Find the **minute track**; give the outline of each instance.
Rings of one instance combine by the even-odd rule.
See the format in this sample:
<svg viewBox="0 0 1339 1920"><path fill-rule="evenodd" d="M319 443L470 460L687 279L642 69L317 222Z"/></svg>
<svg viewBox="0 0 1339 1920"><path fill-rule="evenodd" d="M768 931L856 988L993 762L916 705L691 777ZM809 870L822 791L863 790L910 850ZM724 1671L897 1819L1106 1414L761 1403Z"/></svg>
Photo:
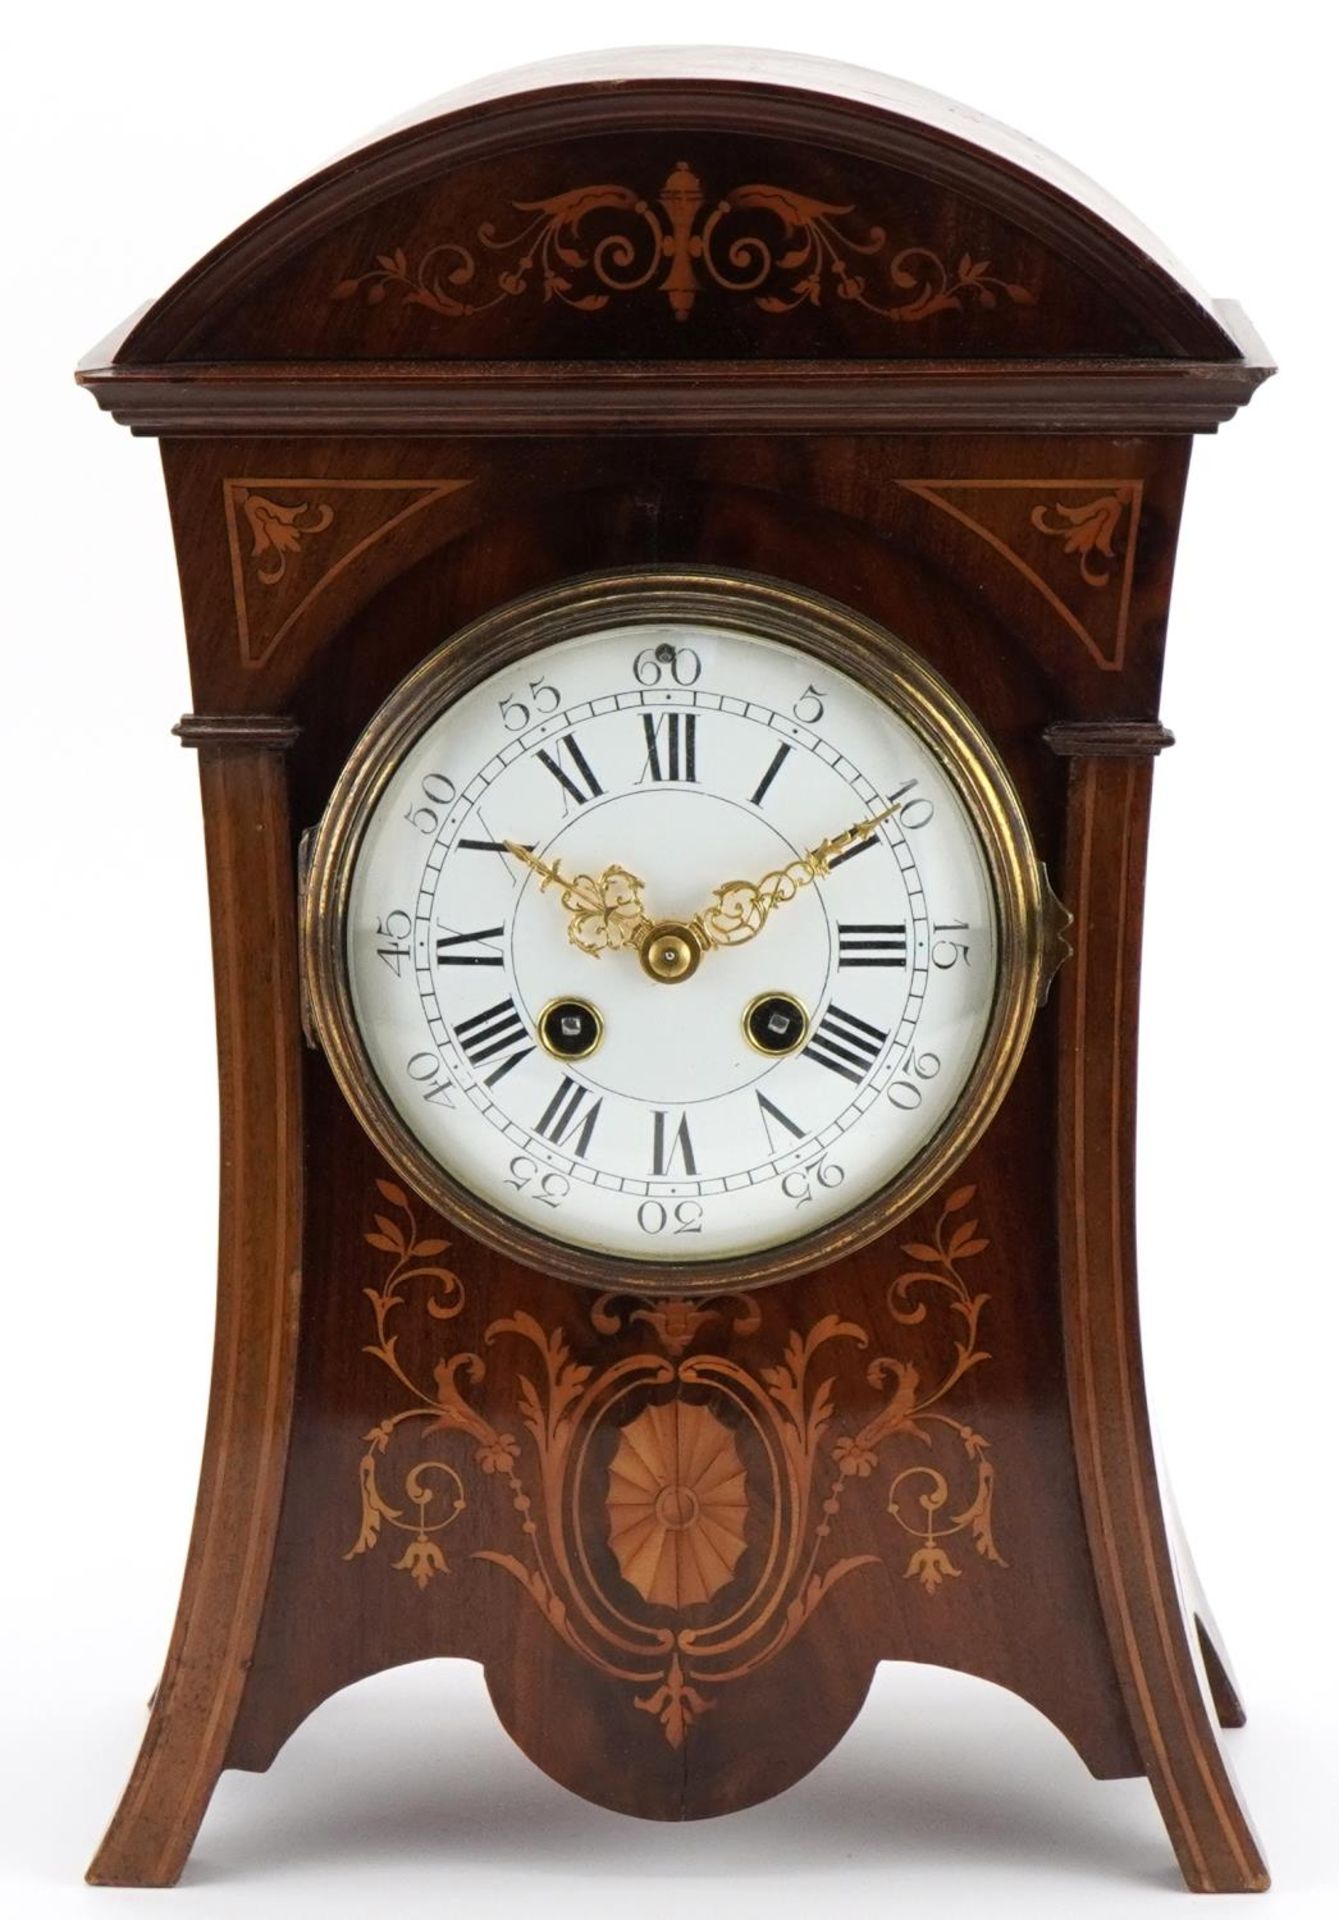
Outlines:
<svg viewBox="0 0 1339 1920"><path fill-rule="evenodd" d="M559 1210L544 1230L590 1231L596 1244L646 1254L628 1208L649 1200L702 1202L701 1235L709 1245L786 1230L778 1208L833 1206L827 1185L806 1197L801 1172L824 1154L839 1156L825 1174L857 1201L876 1166L909 1151L942 1106L950 1070L891 1099L896 1067L926 1025L929 910L914 835L885 820L855 870L834 854L827 877L783 908L749 944L715 954L686 986L646 985L654 1005L635 999L642 980L635 958L614 949L589 958L569 947L567 917L505 851L509 840L564 876L619 866L645 880L642 898L649 916L696 910L730 869L763 876L888 807L888 796L909 778L947 807L941 775L904 733L871 751L846 694L823 673L824 721L811 726L787 710L813 711L814 664L777 651L751 666L753 642L702 641L700 677L692 687L582 682L581 642L539 656L506 685L522 694L531 679L561 694L559 706L507 731L480 688L476 719L423 742L440 810L410 885L389 877L415 849L411 838L392 844L386 884L414 903L412 943L426 1029L458 1094L449 1126L430 1129L457 1166L462 1150L492 1203L523 1207L499 1186L512 1153L562 1176ZM742 1042L742 1011L759 993L780 992L818 1011L807 1045L853 1071L814 1073L814 1053L762 1057ZM572 996L592 1002L604 1026L599 1050L565 1084L535 1037L542 1009ZM834 1035L854 1059L832 1055L829 1011L841 961L838 1008L886 1038L872 1059L849 1024ZM973 920L973 962L991 938L971 889L965 899L937 897L938 918ZM789 679L781 698L766 699L777 674ZM868 912L870 887L893 911ZM923 1106L912 1119L902 1109L917 1091ZM404 782L423 781L415 763L406 762ZM709 964L721 977L698 993Z"/></svg>

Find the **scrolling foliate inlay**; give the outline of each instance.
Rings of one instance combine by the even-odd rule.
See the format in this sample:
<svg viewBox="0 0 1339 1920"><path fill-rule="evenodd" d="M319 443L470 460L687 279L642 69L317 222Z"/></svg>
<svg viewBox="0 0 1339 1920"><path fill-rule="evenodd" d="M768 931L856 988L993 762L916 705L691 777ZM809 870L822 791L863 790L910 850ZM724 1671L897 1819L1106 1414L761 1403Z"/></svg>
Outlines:
<svg viewBox="0 0 1339 1920"><path fill-rule="evenodd" d="M253 565L256 579L261 585L274 586L284 577L290 554L296 554L307 537L324 532L333 523L333 508L324 503L314 507L306 501L285 506L243 486L236 489L235 498L253 538L249 558Z"/></svg>
<svg viewBox="0 0 1339 1920"><path fill-rule="evenodd" d="M471 483L467 479L343 480L318 477L226 478L223 487L238 637L243 665L261 667L317 597L372 548L414 516Z"/></svg>
<svg viewBox="0 0 1339 1920"><path fill-rule="evenodd" d="M685 1352L703 1325L724 1315L723 1301L733 1301L735 1309L731 1321L732 1330L739 1335L755 1334L763 1322L757 1300L749 1295L717 1295L706 1299L676 1296L652 1299L628 1312L627 1316L632 1323L644 1322L652 1327L665 1351L677 1357ZM621 1297L613 1293L603 1293L593 1304L590 1317L596 1332L613 1335L619 1332L623 1324L622 1311L611 1311L611 1304L617 1302L622 1307Z"/></svg>
<svg viewBox="0 0 1339 1920"><path fill-rule="evenodd" d="M1061 538L1065 555L1076 557L1083 580L1091 587L1103 588L1110 582L1117 555L1115 543L1119 537L1125 511L1131 505L1132 491L1128 485L1071 507L1058 503L1051 507L1040 505L1033 508L1030 518L1033 527L1047 536Z"/></svg>
<svg viewBox="0 0 1339 1920"><path fill-rule="evenodd" d="M1030 583L1103 671L1121 671L1124 665L1144 483L1136 479L937 479L901 479L900 485L984 541Z"/></svg>
<svg viewBox="0 0 1339 1920"><path fill-rule="evenodd" d="M444 1538L473 1506L472 1558L505 1571L575 1655L628 1688L632 1708L653 1716L674 1748L730 1685L762 1669L794 1641L839 1582L872 1566L917 1583L928 1597L964 1574L963 1547L1003 1568L993 1529L994 1471L986 1438L947 1406L961 1380L989 1358L978 1337L987 1294L974 1291L961 1269L990 1245L968 1213L976 1189L965 1185L946 1196L929 1237L902 1244L903 1261L887 1285L882 1331L830 1313L787 1331L766 1365L745 1365L703 1331L758 1333L764 1316L755 1301L720 1295L717 1303L602 1295L588 1311L596 1335L624 1335L614 1359L578 1359L568 1334L521 1309L490 1321L477 1352L445 1346L426 1380L400 1356L404 1314L422 1315L418 1331L455 1320L466 1306L462 1280L441 1262L446 1239L420 1235L410 1198L391 1180L377 1181L385 1206L365 1240L392 1264L380 1284L367 1286L376 1336L365 1350L395 1377L406 1403L367 1432L359 1471L361 1522L347 1561L377 1550L384 1531L404 1537L392 1570L406 1572L423 1592L451 1571ZM873 1500L890 1552L841 1553L833 1543L846 1509ZM509 1350L508 1416L483 1403L489 1351ZM838 1377L854 1351L869 1354L858 1394ZM889 1350L913 1327L917 1359ZM509 1516L486 1493L490 1482L503 1493Z"/></svg>
<svg viewBox="0 0 1339 1920"><path fill-rule="evenodd" d="M401 245L377 255L374 267L336 282L331 298L379 304L391 295L447 320L475 316L539 289L542 298L588 313L604 309L614 297L653 291L666 299L677 321L686 322L703 292L751 297L763 312L779 315L833 298L860 306L892 323L913 323L967 306L1035 305L1037 296L1025 286L991 271L992 263L962 252L953 265L923 241L895 242L879 224L854 233L838 225L856 206L829 202L775 184L737 185L712 203L688 161L679 160L655 195L618 183L582 185L539 200L511 202L514 213L531 216L513 233L500 237L495 222L483 222L469 245L454 239L437 241L412 262Z"/></svg>

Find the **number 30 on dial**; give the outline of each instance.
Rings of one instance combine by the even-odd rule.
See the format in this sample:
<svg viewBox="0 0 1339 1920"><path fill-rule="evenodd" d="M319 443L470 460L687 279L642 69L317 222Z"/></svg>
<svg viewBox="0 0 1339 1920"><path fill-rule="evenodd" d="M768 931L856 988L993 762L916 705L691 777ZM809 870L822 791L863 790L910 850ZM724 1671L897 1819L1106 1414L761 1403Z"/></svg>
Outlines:
<svg viewBox="0 0 1339 1920"><path fill-rule="evenodd" d="M916 1205L978 1139L1015 1071L1053 954L1056 916L1009 777L968 712L922 660L889 634L835 604L759 577L655 570L573 582L497 611L446 642L400 686L369 726L339 780L315 841L305 900L305 959L315 1027L345 1094L385 1157L429 1200L481 1238L535 1264L601 1285L658 1288L757 1283L825 1260L866 1240Z"/></svg>

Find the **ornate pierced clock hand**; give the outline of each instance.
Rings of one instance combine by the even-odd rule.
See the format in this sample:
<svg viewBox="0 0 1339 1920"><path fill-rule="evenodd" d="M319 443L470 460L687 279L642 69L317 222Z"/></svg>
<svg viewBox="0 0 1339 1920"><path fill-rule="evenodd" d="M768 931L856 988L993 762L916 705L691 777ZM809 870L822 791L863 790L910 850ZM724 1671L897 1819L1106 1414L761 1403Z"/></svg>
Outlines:
<svg viewBox="0 0 1339 1920"><path fill-rule="evenodd" d="M872 835L884 821L900 809L896 801L878 813L825 840L798 859L764 876L758 883L735 879L716 889L712 902L689 923L690 931L707 947L741 946L756 937L775 908L793 898L804 887L827 874L838 856Z"/></svg>
<svg viewBox="0 0 1339 1920"><path fill-rule="evenodd" d="M804 857L814 863L820 875L826 874L838 856L853 846L871 837L884 822L900 810L902 802L894 801L874 815L858 822L835 836L820 843Z"/></svg>
<svg viewBox="0 0 1339 1920"><path fill-rule="evenodd" d="M527 848L508 840L503 843L506 851L540 876L542 891L553 885L559 888L559 903L569 916L568 935L571 944L597 958L603 952L639 947L652 927L641 898L643 881L617 865L605 868L597 878L583 873L569 877L562 874L558 863L547 863Z"/></svg>

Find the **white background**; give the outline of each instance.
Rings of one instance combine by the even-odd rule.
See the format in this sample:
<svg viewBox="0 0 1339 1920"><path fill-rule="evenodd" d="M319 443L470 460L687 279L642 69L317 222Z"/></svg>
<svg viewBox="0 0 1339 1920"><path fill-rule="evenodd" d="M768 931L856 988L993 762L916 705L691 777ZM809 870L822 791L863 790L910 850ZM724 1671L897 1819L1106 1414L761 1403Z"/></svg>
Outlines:
<svg viewBox="0 0 1339 1920"><path fill-rule="evenodd" d="M1333 1916L1339 1903L1335 1400L1339 1391L1334 1242L1334 623L1332 58L1322 10L1290 4L887 4L677 0L671 12L572 0L562 8L336 1L231 8L64 4L7 9L4 36L3 370L5 1055L4 1575L0 1590L0 1911L7 1915L361 1916L394 1909L661 1917L729 1896L740 1915L903 1912L1140 1915L1184 1901L1146 1784L1097 1784L1034 1711L984 1684L915 1668L883 1669L863 1718L835 1756L783 1800L722 1822L662 1829L591 1810L536 1773L490 1719L477 1671L441 1662L368 1682L320 1709L265 1776L225 1775L178 1893L88 1891L79 1877L129 1769L170 1627L194 1493L211 1337L215 1128L208 935L195 766L167 732L189 701L172 554L154 446L117 431L70 382L77 355L277 191L418 98L519 61L646 38L794 47L898 73L980 107L1061 152L1132 207L1212 292L1241 298L1284 368L1236 423L1196 447L1179 563L1164 710L1181 743L1158 767L1147 937L1140 1166L1144 1319L1154 1400L1185 1518L1253 1713L1229 1747L1275 1866L1274 1915Z"/></svg>

